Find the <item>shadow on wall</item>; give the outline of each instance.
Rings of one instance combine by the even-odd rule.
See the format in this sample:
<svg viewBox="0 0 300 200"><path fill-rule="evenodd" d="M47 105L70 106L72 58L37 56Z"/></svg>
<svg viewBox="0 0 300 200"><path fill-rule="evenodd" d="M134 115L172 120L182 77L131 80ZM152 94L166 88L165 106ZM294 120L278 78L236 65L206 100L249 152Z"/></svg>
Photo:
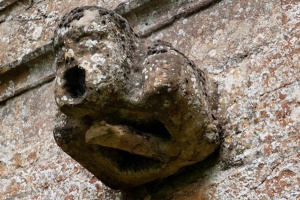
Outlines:
<svg viewBox="0 0 300 200"><path fill-rule="evenodd" d="M164 200L173 199L175 196L179 199L184 199L186 195L188 197L193 197L193 194L202 199L200 191L196 190L205 186L208 174L213 172L216 166L220 168L219 162L220 164L220 147L214 153L209 156L204 160L198 163L185 167L175 174L163 179L157 180L146 184L142 186L136 187L122 192L122 199L125 200L149 199L154 200ZM179 193L184 189L184 194Z"/></svg>

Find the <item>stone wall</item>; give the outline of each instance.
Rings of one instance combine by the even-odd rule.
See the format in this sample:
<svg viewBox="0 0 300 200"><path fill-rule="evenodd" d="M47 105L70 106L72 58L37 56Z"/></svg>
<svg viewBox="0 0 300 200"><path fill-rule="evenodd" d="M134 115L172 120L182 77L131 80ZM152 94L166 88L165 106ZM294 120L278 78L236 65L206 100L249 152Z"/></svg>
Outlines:
<svg viewBox="0 0 300 200"><path fill-rule="evenodd" d="M117 191L112 191L58 148L52 135L57 109L53 96L54 69L51 42L53 31L61 16L75 7L83 5L97 5L112 9L117 7L116 11L123 15L140 35L154 41L158 39L168 41L194 61L197 66L207 71L210 77L218 83L219 100L218 119L223 124L222 143L220 149L206 160L185 169L170 177L123 193L124 198L167 199L300 199L300 193L300 70L299 57L300 49L300 3L296 0L268 0L258 1L254 0L186 1L156 1L138 0L127 2L118 6L121 0L81 1L23 1L1 0L0 5L0 89L0 199L119 199L122 195Z"/></svg>

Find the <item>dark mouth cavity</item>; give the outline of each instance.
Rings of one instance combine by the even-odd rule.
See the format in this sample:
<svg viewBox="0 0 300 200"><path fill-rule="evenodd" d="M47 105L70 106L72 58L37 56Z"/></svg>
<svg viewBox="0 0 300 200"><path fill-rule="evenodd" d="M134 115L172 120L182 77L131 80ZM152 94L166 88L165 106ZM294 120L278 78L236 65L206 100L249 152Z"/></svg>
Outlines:
<svg viewBox="0 0 300 200"><path fill-rule="evenodd" d="M97 151L101 152L101 155L105 157L111 161L121 172L128 173L135 173L149 170L150 169L158 169L163 167L164 163L162 161L147 157L135 154L122 150L109 147L99 146L101 145L96 145ZM164 125L160 121L156 120L152 120L141 122L143 121L121 120L114 120L114 123L110 123L107 119L107 123L118 125L124 125L133 130L133 132L143 136L146 138L149 136L157 137L162 139L162 142L167 140L171 140L172 136Z"/></svg>
<svg viewBox="0 0 300 200"><path fill-rule="evenodd" d="M65 82L64 87L73 99L74 98L78 98L84 95L86 91L85 76L86 76L85 71L84 69L80 68L77 66L74 67L66 71L64 75Z"/></svg>
<svg viewBox="0 0 300 200"><path fill-rule="evenodd" d="M171 140L172 138L172 136L164 125L164 124L157 120L153 120L149 121L141 122L126 120L118 124L123 125L124 125L133 130L138 134L143 136L144 135L151 135L155 137L160 138L164 140Z"/></svg>
<svg viewBox="0 0 300 200"><path fill-rule="evenodd" d="M132 154L122 150L106 147L101 146L97 145L98 151L100 151L102 155L103 156L109 159L120 171L121 172L130 173L134 172L135 173L149 170L150 169L158 169L162 167L163 163L157 160L150 158L134 154Z"/></svg>

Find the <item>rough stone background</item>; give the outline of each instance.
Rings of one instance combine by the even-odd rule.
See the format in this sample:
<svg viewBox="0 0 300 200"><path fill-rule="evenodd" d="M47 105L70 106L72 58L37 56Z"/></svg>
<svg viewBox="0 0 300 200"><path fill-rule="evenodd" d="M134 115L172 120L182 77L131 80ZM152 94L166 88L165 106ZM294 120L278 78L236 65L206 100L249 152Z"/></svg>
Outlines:
<svg viewBox="0 0 300 200"><path fill-rule="evenodd" d="M81 0L83 1L71 0L66 1L58 0L45 1L41 0L22 0L18 1L6 0L0 0L0 31L1 35L0 42L0 65L4 65L11 62L19 59L23 56L44 45L50 42L54 30L62 15L69 12L75 7L87 5L96 5L111 9L115 8L117 5L126 0ZM11 5L5 2L16 2ZM1 9L1 2L4 2L3 5L3 9Z"/></svg>
<svg viewBox="0 0 300 200"><path fill-rule="evenodd" d="M184 171L180 174L146 187L144 194L148 199L211 199L300 199L300 42L300 2L296 0L222 0L204 10L183 17L149 36L151 40L161 39L172 42L174 46L193 60L199 67L207 69L210 76L219 83L219 117L224 124L223 143L219 151L209 159ZM0 199L120 199L120 193L109 189L59 149L53 140L52 133L57 108L53 98L53 83L49 82L0 104ZM4 65L49 42L54 28L62 14L79 5L100 5L107 8L115 8L120 1L109 0L97 1L54 1L20 1L0 11L0 50L0 65ZM44 66L51 65L45 61Z"/></svg>

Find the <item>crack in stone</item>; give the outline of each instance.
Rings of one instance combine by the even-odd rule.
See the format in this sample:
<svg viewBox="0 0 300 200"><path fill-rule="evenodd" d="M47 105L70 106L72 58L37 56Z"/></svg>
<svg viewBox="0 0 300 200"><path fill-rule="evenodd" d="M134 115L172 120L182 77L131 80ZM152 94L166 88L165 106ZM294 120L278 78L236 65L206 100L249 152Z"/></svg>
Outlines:
<svg viewBox="0 0 300 200"><path fill-rule="evenodd" d="M267 180L272 174L276 168L280 165L283 160L283 158L280 162L273 167L272 166L271 170L264 178L258 185L251 188L249 189L252 190L256 190L257 189L264 184Z"/></svg>
<svg viewBox="0 0 300 200"><path fill-rule="evenodd" d="M260 94L260 96L264 96L270 94L279 90L285 88L294 84L300 81L298 78L296 80L289 83L287 83L272 90L266 92L262 94Z"/></svg>

